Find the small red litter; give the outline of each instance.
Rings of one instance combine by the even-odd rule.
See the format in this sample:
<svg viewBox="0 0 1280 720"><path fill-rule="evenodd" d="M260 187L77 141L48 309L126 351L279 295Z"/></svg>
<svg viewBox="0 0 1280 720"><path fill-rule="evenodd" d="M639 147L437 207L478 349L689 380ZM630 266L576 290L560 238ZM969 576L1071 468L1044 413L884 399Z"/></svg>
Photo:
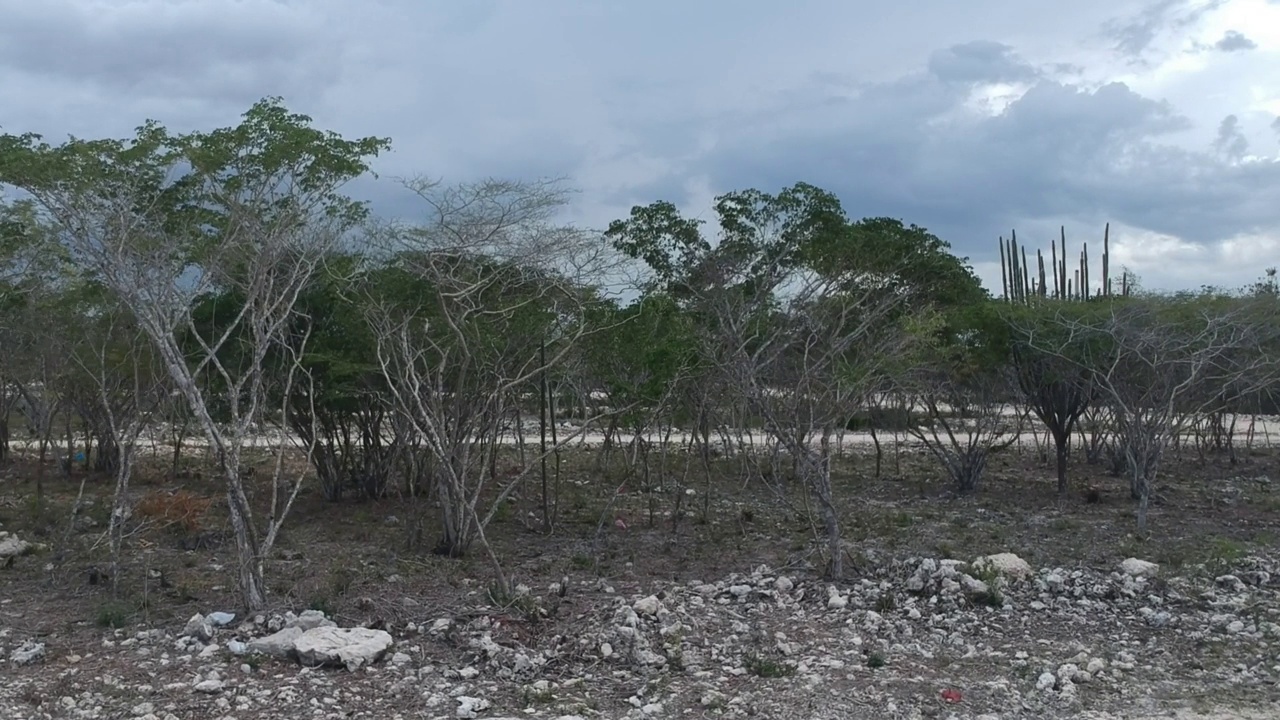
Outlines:
<svg viewBox="0 0 1280 720"><path fill-rule="evenodd" d="M944 689L941 694L944 702L951 703L958 703L962 701L963 697L962 693L960 691L953 689Z"/></svg>

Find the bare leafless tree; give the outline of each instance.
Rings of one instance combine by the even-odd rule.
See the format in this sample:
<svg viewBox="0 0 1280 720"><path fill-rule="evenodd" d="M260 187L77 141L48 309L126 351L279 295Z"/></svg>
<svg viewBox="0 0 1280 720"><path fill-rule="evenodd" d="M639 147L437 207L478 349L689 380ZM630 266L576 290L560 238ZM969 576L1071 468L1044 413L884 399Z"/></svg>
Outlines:
<svg viewBox="0 0 1280 720"><path fill-rule="evenodd" d="M697 307L708 317L706 356L715 358L726 382L762 421L767 434L792 458L795 472L815 503L828 558L827 571L833 579L843 577L842 529L831 477L836 432L847 422L857 405L895 362L902 339L892 319L907 306L908 293L886 291L880 284L855 272L818 273L801 266L746 267L730 257L713 257L706 267Z"/></svg>
<svg viewBox="0 0 1280 720"><path fill-rule="evenodd" d="M1103 402L1111 408L1116 446L1124 460L1138 508L1138 529L1145 532L1152 488L1165 452L1194 419L1216 410L1225 400L1222 392L1210 390L1232 387L1245 394L1274 382L1274 360L1264 349L1277 332L1275 321L1248 299L1143 297L1114 300L1097 312L1082 313L1047 310L1057 326L1051 334L1038 333L1034 326L1020 328L1034 348L1073 363L1087 371Z"/></svg>
<svg viewBox="0 0 1280 720"><path fill-rule="evenodd" d="M922 415L917 422L908 422L908 433L925 446L944 468L956 492L963 494L977 491L991 455L1007 448L1018 440L1027 414L1017 406L1013 391L1016 381L1009 367L999 366L960 373L914 368L906 375L903 390L913 398Z"/></svg>
<svg viewBox="0 0 1280 720"><path fill-rule="evenodd" d="M415 297L389 298L381 291L395 284L384 274L369 316L378 338L378 358L398 412L422 439L432 459L434 492L440 505L443 530L435 552L456 557L477 541L493 563L499 585L506 591L507 580L484 532L496 512L537 463L533 461L500 477L493 477L504 425L520 395L546 371L564 363L592 327L586 310L595 297L590 287L608 268L609 260L598 237L555 220L568 197L560 183L490 181L452 186L421 179L404 182L422 201L426 216L414 226L386 228L379 236L384 271L408 279ZM559 439L561 445L576 437L582 429Z"/></svg>
<svg viewBox="0 0 1280 720"><path fill-rule="evenodd" d="M94 410L101 415L104 427L100 429L108 434L100 446L110 447L115 455L110 465L114 482L113 500L108 527L110 566L109 576L113 593L118 593L123 566L122 553L126 525L131 518L130 483L137 457L138 441L148 424L150 412L167 396L168 384L161 368L155 363L149 339L111 309L104 309L87 318L95 327L80 327L80 340L72 354L73 361L89 379L96 397Z"/></svg>

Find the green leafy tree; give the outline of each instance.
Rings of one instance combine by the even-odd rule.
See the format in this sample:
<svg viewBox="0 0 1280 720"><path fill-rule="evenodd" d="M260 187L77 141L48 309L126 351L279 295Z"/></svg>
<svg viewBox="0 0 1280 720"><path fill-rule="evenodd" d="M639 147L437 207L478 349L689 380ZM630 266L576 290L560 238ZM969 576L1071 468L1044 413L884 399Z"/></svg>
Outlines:
<svg viewBox="0 0 1280 720"><path fill-rule="evenodd" d="M359 268L359 259L349 255L329 258L325 271L299 297L300 322L296 323L291 335L294 346L306 339L308 352L302 357L301 371L307 382L295 384L295 395L286 403L289 410L288 423L307 447L314 447L313 460L326 498L338 500L349 489L368 500L384 496L408 440L398 424L393 423L392 407L376 353L377 339L365 317L364 295L361 288L378 282L379 276Z"/></svg>
<svg viewBox="0 0 1280 720"><path fill-rule="evenodd" d="M367 160L389 146L381 137L350 140L311 127L310 117L290 113L277 98L256 103L235 127L175 136L153 121L145 123L130 140L70 140L54 147L35 135L0 136L0 180L28 191L80 271L112 291L150 342L209 443L223 479L239 558L236 573L245 607L256 610L266 606L264 564L298 489L280 494L280 483L273 481L265 528L256 525L241 472L242 449L267 411L267 358L294 316L297 299L323 257L366 212L364 206L340 194L345 182L367 171ZM207 294L228 291L239 294L244 302L218 336L205 337L194 326L193 310ZM248 343L242 367L224 366L218 351L234 335ZM217 377L227 422L216 422L205 376ZM201 351L192 354L183 345L192 339Z"/></svg>
<svg viewBox="0 0 1280 720"><path fill-rule="evenodd" d="M773 195L754 190L730 193L715 199L719 235L715 242L696 235L697 224L679 217L672 205L660 203L633 210L630 219L613 223L607 236L618 250L650 264L659 288L666 289L688 310L701 359L716 372L719 387L730 389L763 422L766 432L793 460L795 469L813 500L833 578L843 575L842 529L830 477L834 434L894 360L898 340L893 318L904 313L912 294L909 288L891 293L883 281L867 281L874 276L892 276L898 266L883 256L884 248L869 247L866 253L852 252L852 226L834 195L802 182Z"/></svg>
<svg viewBox="0 0 1280 720"><path fill-rule="evenodd" d="M950 245L924 228L892 218L876 217L856 221L840 232L825 233L817 237L809 254L809 262L818 272L831 273L857 267L864 275L864 281L878 283L887 292L911 291L918 303L941 309L956 309L962 312L988 299L989 295L968 264L968 259L953 254Z"/></svg>
<svg viewBox="0 0 1280 720"><path fill-rule="evenodd" d="M65 355L59 346L66 336L48 332L47 318L41 315L56 309L67 273L64 254L54 240L47 225L41 222L36 204L29 200L13 200L0 197L0 463L8 458L11 419L20 409L27 422L38 434L42 459L47 449L56 397L53 392L43 393L42 381L57 374L51 370ZM43 470L38 472L37 492L39 502L43 499Z"/></svg>
<svg viewBox="0 0 1280 720"><path fill-rule="evenodd" d="M1096 391L1086 358L1097 353L1099 348L1087 347L1079 337L1072 343L1067 342L1070 324L1061 322L1063 318L1086 319L1101 312L1101 303L1083 303L1066 300L1047 300L1033 305L1010 305L1002 310L1010 335L1010 358L1022 400L1048 430L1053 442L1058 495L1065 496L1068 490L1068 472L1071 437L1096 397ZM1050 352L1043 350L1046 346L1056 348Z"/></svg>

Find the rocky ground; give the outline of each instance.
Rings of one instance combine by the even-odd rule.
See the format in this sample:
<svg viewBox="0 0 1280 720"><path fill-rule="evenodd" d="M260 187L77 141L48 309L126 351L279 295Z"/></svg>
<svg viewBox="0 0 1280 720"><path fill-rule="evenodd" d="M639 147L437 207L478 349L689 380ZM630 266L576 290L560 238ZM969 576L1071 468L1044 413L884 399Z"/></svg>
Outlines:
<svg viewBox="0 0 1280 720"><path fill-rule="evenodd" d="M273 612L237 617L231 544L220 488L195 472L170 473L164 456L138 472L117 597L110 590L105 532L112 510L111 483L95 476L45 474L43 507L35 503L37 470L27 457L0 469L0 720L38 718L272 719L757 718L788 720L867 718L1280 718L1280 499L1270 479L1280 473L1280 454L1259 447L1227 457L1184 451L1167 462L1145 532L1138 536L1125 482L1101 464L1073 463L1070 495L1057 496L1051 466L1029 449L995 457L979 494L959 498L947 492L930 457L889 449L881 470L872 456L850 456L835 474L848 550L846 581L825 581L802 488L743 482L744 469L722 458L712 477L685 484L645 483L591 454L565 455L555 531L543 530L538 487L516 494L488 532L516 592L494 593L492 569L481 552L453 560L429 553L436 512L429 502L401 498L333 504L307 485L266 570ZM668 475L684 472L677 457Z"/></svg>
<svg viewBox="0 0 1280 720"><path fill-rule="evenodd" d="M0 590L0 653L6 661L0 684L0 717L9 718L401 718L871 718L1126 718L1161 717L1264 718L1280 699L1280 565L1273 557L1242 557L1223 575L1182 568L1176 576L1136 557L1108 568L1033 568L1012 553L971 562L929 557L875 557L863 557L846 584L763 568L722 578L624 588L593 579L519 590L500 606L479 588L466 593L473 601L445 614L418 608L409 595L396 600L413 620L342 630L320 612L249 617L213 612L183 623L112 630L93 628L38 637L23 633L32 618L7 610Z"/></svg>

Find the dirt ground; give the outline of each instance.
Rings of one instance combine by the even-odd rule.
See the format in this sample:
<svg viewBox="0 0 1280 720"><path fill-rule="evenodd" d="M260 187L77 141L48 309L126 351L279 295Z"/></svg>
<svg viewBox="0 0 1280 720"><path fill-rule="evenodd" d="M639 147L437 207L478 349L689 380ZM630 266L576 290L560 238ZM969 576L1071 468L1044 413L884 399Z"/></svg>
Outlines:
<svg viewBox="0 0 1280 720"><path fill-rule="evenodd" d="M567 453L560 461L556 526L543 530L540 481L535 474L498 516L487 534L512 581L528 587L537 607L489 593L493 569L480 551L456 560L430 554L438 519L429 499L394 497L374 502L327 503L313 486L303 491L267 568L274 611L320 610L340 625L390 631L405 656L367 672L304 669L286 661L244 661L210 652L183 660L176 642L192 614L237 609L230 543L219 489L191 458L191 468L171 478L160 460L144 463L134 483L134 508L117 597L106 574L111 481L75 469L68 479L53 464L45 470L43 502L35 502L35 466L24 456L0 470L0 529L42 546L0 570L0 649L6 654L31 640L47 648L38 663L5 665L0 701L3 717L467 717L463 697L484 693L477 717L1220 717L1268 717L1280 695L1280 640L1266 630L1280 619L1280 578L1263 569L1280 565L1280 452L1243 450L1234 462L1185 450L1167 458L1145 537L1138 537L1125 481L1084 462L1073 463L1070 494L1056 497L1052 469L1030 448L1015 448L995 458L977 496L952 497L932 460L912 451L885 457L879 478L865 448L842 460L836 474L850 569L843 583L826 582L801 488L750 481L735 460L717 460L709 479L697 464L682 484L683 458L668 457L668 472L629 477L618 462L603 467L596 449ZM968 561L994 553L1014 553L1034 567L1035 577L1006 585L994 602L951 597L945 587L907 590L923 559ZM624 625L643 626L646 612L626 610L652 595L683 622L684 660L674 661L665 619L653 631L667 658L657 668L620 664L598 649ZM476 653L474 638L547 659L530 672ZM1159 564L1159 576L1144 584L1115 571L1127 557ZM1063 681L1063 666L1096 660L1117 669L1097 672L1090 683ZM214 696L190 690L191 684L212 672L238 679ZM1221 578L1260 573L1245 591Z"/></svg>

